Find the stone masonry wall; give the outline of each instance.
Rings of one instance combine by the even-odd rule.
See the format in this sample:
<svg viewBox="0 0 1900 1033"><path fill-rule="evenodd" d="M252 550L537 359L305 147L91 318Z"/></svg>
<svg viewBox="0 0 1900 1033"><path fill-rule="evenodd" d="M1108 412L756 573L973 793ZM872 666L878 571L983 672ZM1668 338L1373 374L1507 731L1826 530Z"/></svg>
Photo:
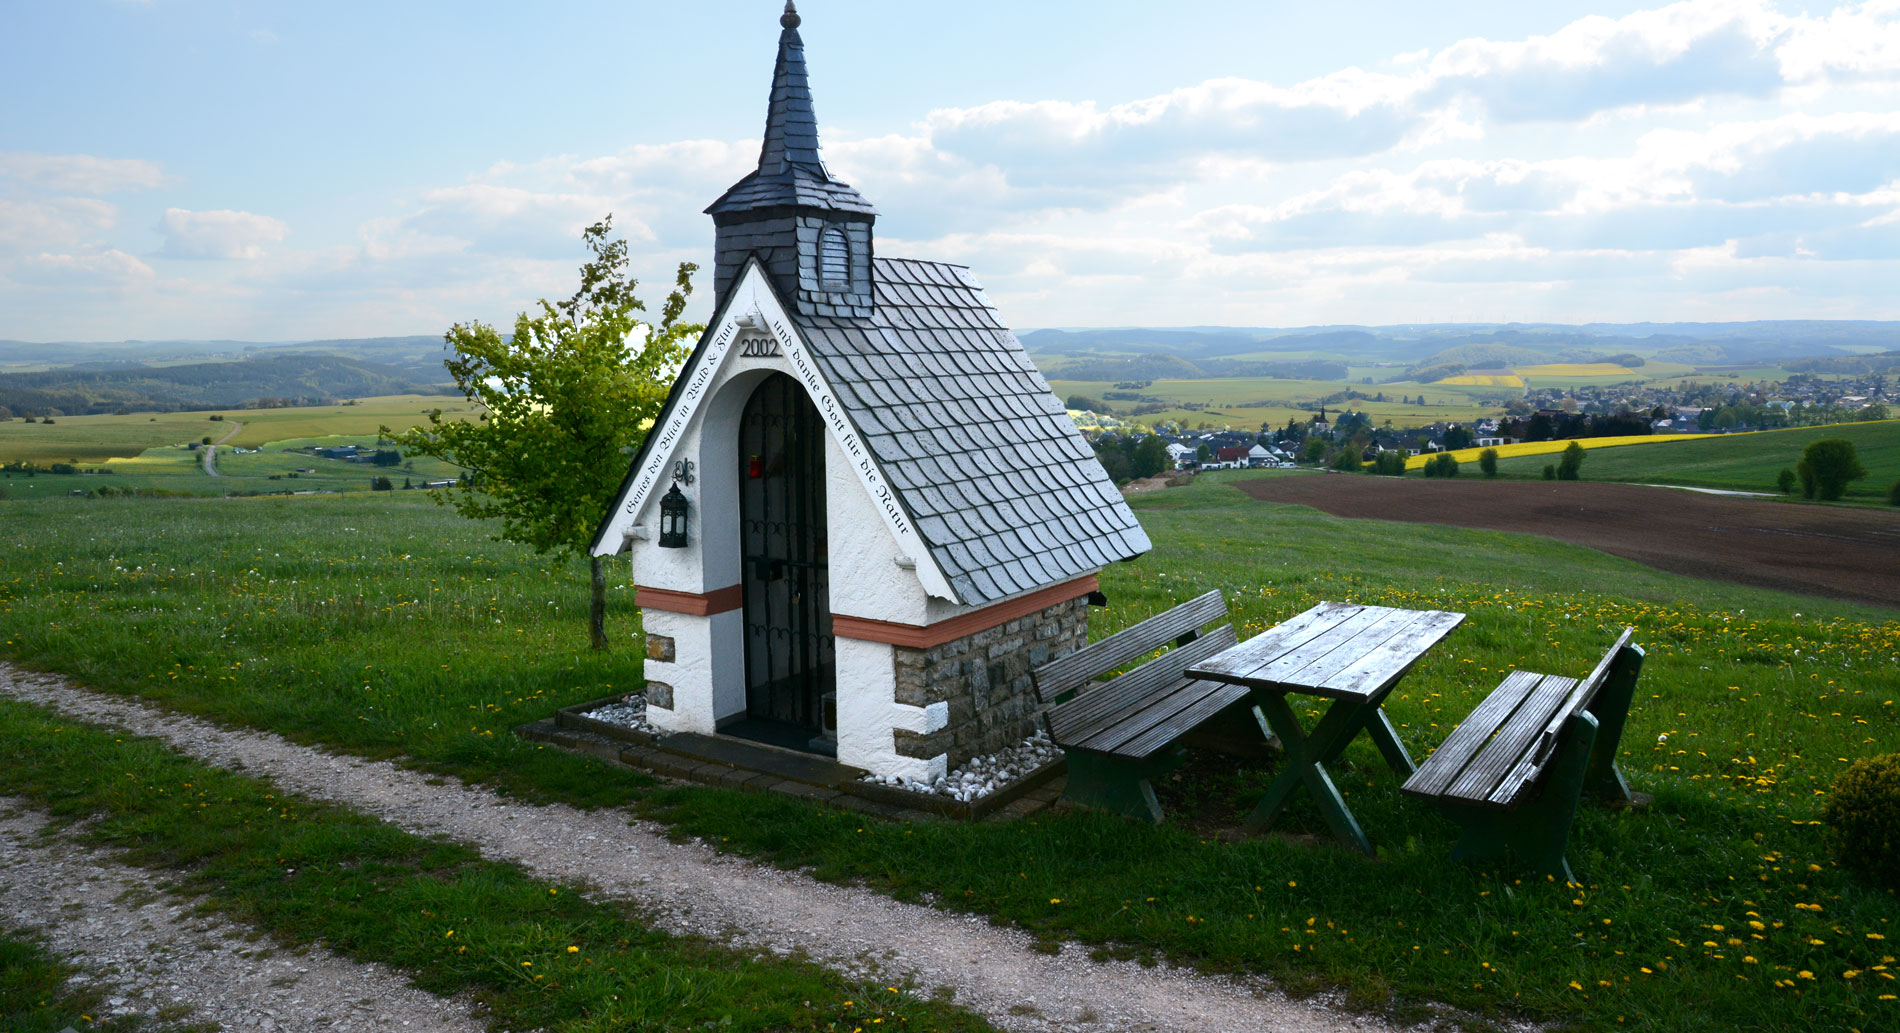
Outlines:
<svg viewBox="0 0 1900 1033"><path fill-rule="evenodd" d="M1039 712L1030 673L1032 669L1081 648L1087 642L1088 602L1086 595L929 649L894 647L897 702L922 707L941 701L949 704L948 726L927 736L902 730L895 731L897 753L924 759L947 753L950 768L1018 741L1034 732Z"/></svg>

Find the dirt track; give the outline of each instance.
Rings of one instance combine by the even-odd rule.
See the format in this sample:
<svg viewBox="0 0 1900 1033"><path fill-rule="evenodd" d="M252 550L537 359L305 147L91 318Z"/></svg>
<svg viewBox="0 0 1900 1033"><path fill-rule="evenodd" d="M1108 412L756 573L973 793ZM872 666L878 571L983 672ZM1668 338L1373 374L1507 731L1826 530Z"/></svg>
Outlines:
<svg viewBox="0 0 1900 1033"><path fill-rule="evenodd" d="M1900 608L1900 511L1795 505L1636 485L1603 483L1400 479L1369 476L1327 475L1263 479L1234 485L1258 500L1306 505L1337 516L1428 523L1536 534L1588 546L1668 571L1712 579Z"/></svg>

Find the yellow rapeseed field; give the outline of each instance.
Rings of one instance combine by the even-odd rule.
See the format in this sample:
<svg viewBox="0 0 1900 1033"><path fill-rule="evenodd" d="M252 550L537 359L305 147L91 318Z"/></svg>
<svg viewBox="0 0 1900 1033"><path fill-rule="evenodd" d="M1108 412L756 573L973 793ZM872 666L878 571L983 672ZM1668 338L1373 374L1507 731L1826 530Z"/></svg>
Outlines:
<svg viewBox="0 0 1900 1033"><path fill-rule="evenodd" d="M1440 379L1434 383L1449 386L1492 386L1521 388L1527 386L1522 376L1506 374L1467 374Z"/></svg>
<svg viewBox="0 0 1900 1033"><path fill-rule="evenodd" d="M1601 437L1575 439L1585 450L1626 445L1669 443L1713 436L1708 434L1672 434L1668 435L1642 435ZM1495 446L1500 459L1522 456L1560 453L1570 444L1570 440L1538 441ZM1455 450L1450 454L1460 463L1475 463L1483 449L1478 447ZM1421 455L1408 458L1406 466L1408 470L1422 468L1431 455Z"/></svg>
<svg viewBox="0 0 1900 1033"><path fill-rule="evenodd" d="M1544 376L1585 377L1634 375L1634 371L1619 364L1611 363L1554 363L1529 366L1516 367L1514 371L1525 377Z"/></svg>

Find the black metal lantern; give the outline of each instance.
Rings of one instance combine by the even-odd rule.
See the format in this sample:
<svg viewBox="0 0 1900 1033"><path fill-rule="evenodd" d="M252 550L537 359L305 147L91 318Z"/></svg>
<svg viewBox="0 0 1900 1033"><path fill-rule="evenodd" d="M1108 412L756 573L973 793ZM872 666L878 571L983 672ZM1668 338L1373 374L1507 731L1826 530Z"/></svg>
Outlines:
<svg viewBox="0 0 1900 1033"><path fill-rule="evenodd" d="M661 518L658 545L665 548L684 548L687 544L686 522L688 502L676 482L660 501Z"/></svg>

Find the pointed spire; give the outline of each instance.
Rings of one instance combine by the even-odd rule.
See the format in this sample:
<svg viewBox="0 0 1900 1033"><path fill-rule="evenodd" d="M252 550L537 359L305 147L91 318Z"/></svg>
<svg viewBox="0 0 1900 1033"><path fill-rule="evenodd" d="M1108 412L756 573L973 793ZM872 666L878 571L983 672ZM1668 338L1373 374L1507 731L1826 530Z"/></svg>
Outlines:
<svg viewBox="0 0 1900 1033"><path fill-rule="evenodd" d="M829 178L819 158L817 128L805 63L802 40L797 31L801 21L792 0L787 0L785 12L780 19L782 27L759 169L762 175L774 175L789 171L788 166L797 166L822 178Z"/></svg>

